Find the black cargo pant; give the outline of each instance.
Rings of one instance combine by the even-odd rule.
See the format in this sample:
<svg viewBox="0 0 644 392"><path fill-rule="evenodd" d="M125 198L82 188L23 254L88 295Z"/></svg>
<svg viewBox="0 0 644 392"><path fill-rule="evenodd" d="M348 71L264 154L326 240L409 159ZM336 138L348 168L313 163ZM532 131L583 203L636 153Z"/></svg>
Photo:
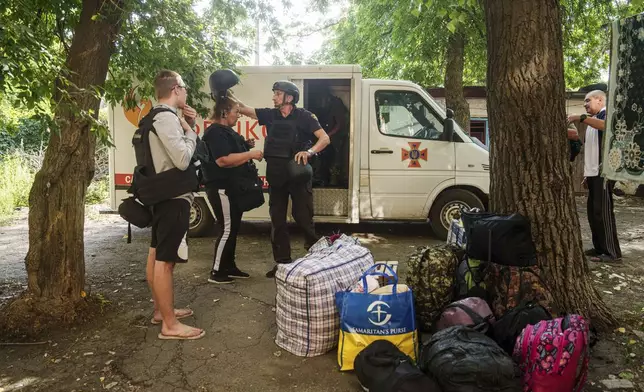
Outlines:
<svg viewBox="0 0 644 392"><path fill-rule="evenodd" d="M600 176L587 177L588 195L587 208L589 224L591 230L594 249L599 253L609 255L614 258L621 258L622 256L617 234L616 224L613 206L613 195L614 181L606 181Z"/></svg>
<svg viewBox="0 0 644 392"><path fill-rule="evenodd" d="M293 183L288 180L286 165L276 164L267 161L267 179L269 183L269 211L272 225L271 240L274 259L276 263L291 263L291 250L287 222L288 205L290 196L292 203L292 215L298 225L303 231L305 238L305 248L310 248L317 240L313 220L314 213L311 181L304 183Z"/></svg>

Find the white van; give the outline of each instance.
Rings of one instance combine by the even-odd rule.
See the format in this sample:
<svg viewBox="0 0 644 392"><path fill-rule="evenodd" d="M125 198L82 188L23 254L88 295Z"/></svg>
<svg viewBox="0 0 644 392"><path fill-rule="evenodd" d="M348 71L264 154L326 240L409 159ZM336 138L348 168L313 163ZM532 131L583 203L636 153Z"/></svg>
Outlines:
<svg viewBox="0 0 644 392"><path fill-rule="evenodd" d="M310 109L323 90L329 91L344 102L350 116L348 185L314 188L315 221L320 222L357 223L363 221L429 221L436 235L445 239L452 215L462 207L487 207L489 191L489 152L465 134L422 87L407 81L363 79L360 66L354 65L325 65L321 66L275 66L241 67L241 84L233 88L235 95L247 105L258 108L272 106L272 84L278 80L290 80L300 87L300 106ZM127 111L122 107L110 107L109 125L114 145L110 153L110 170L111 208L116 210L121 199L126 198L135 159L131 138L140 118L149 111L152 102L144 101L134 110ZM195 198L191 215L190 235L197 236L207 232L214 222L214 214L203 192ZM236 131L246 138L256 138L256 148L262 149L267 130L251 118L241 117ZM268 202L260 208L244 214L244 220L269 220ZM211 122L207 119L197 118L197 132L202 133ZM264 162L257 162L260 175L264 175L266 166ZM201 89L209 94L207 79Z"/></svg>

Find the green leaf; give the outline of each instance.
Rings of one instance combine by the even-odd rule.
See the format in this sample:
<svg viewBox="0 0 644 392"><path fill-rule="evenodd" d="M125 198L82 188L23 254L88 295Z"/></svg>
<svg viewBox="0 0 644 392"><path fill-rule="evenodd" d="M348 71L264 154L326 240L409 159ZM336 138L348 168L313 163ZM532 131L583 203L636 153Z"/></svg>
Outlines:
<svg viewBox="0 0 644 392"><path fill-rule="evenodd" d="M453 33L456 31L456 22L452 20L449 23L448 21L447 27L450 32Z"/></svg>

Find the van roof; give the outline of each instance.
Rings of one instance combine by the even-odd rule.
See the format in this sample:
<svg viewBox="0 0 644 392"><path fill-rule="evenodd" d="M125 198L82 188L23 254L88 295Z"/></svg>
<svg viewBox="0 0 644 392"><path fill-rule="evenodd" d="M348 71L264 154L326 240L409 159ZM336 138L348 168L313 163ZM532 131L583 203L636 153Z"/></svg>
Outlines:
<svg viewBox="0 0 644 392"><path fill-rule="evenodd" d="M242 66L238 67L241 72L247 74L266 74L278 72L299 73L361 73L361 67L358 65L347 64L349 65L316 65L294 66Z"/></svg>

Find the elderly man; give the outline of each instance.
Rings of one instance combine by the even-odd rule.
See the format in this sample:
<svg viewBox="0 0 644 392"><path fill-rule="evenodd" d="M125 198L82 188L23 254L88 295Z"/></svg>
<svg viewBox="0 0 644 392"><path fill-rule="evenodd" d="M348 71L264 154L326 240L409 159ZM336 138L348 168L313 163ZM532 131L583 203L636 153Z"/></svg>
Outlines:
<svg viewBox="0 0 644 392"><path fill-rule="evenodd" d="M587 203L588 217L592 235L593 247L585 252L595 262L613 262L621 259L621 251L618 240L613 205L613 195L614 181L606 181L601 177L602 139L605 127L606 111L606 96L604 92L596 90L586 94L584 106L587 114L568 116L568 122L579 122L587 125L585 136L584 167L584 180L583 184L588 190L588 199ZM575 135L569 131L567 137L574 139Z"/></svg>

